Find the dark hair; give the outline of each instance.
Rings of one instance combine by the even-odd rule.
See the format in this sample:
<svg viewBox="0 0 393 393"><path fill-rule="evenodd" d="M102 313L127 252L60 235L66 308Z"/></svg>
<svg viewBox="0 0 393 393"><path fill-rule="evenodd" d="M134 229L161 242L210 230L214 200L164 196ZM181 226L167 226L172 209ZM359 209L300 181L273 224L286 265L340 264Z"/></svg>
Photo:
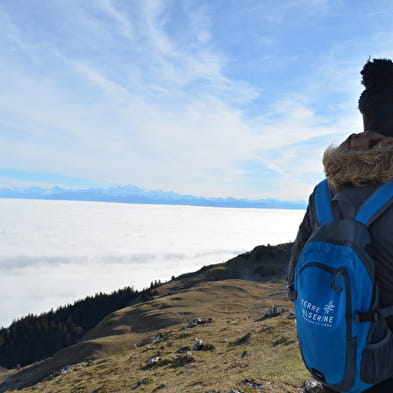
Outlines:
<svg viewBox="0 0 393 393"><path fill-rule="evenodd" d="M368 61L364 66L361 72L362 78L362 83L366 88L367 90L377 92L382 92L386 86L393 85L393 62L388 59L373 59L373 61Z"/></svg>
<svg viewBox="0 0 393 393"><path fill-rule="evenodd" d="M362 93L359 99L359 109L363 116L364 131L372 131L380 133L386 136L393 136L393 62L388 59L373 59L365 64L361 72L362 78L362 83L366 88Z"/></svg>

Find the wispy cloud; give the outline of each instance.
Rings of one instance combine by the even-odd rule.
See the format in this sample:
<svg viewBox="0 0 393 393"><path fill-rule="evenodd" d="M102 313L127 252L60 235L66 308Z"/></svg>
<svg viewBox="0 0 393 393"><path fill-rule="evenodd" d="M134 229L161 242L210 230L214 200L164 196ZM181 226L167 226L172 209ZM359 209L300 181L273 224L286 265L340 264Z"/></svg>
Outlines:
<svg viewBox="0 0 393 393"><path fill-rule="evenodd" d="M111 0L99 0L94 3L99 5L103 10L105 14L113 19L120 28L122 35L128 39L132 40L135 36L134 28L130 20L120 11L113 5Z"/></svg>
<svg viewBox="0 0 393 393"><path fill-rule="evenodd" d="M248 1L242 5L229 1L224 8L217 3L185 1L176 2L153 0L135 2L100 0L93 3L75 1L70 5L63 2L49 3L34 2L34 12L28 15L19 2L5 2L0 7L0 17L3 32L0 42L4 55L0 61L0 77L3 93L0 99L1 128L0 167L55 172L72 177L78 175L98 183L129 183L148 188L161 188L198 195L264 197L280 195L289 199L305 198L315 178L322 175L319 155L326 145L361 127L355 103L360 92L359 70L371 51L388 56L392 44L387 32L367 23L359 33L364 41L353 41L356 25L340 23L349 9L343 4L320 1L281 2L279 6L269 2ZM250 162L277 177L277 181L262 182L255 171L245 171L245 163ZM373 9L362 3L354 15L359 23ZM286 196L276 184L290 182L299 185L291 188Z"/></svg>

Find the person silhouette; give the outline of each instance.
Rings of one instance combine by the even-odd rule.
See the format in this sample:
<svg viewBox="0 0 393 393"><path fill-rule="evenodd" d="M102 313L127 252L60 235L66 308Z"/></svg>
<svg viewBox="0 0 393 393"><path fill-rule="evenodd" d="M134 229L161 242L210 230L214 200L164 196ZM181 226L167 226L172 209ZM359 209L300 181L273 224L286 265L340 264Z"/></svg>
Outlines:
<svg viewBox="0 0 393 393"><path fill-rule="evenodd" d="M332 146L327 149L323 156L323 163L326 176L328 180L333 209L336 216L343 218L352 218L356 212L367 199L380 185L393 180L393 61L386 59L368 60L361 71L362 83L365 87L359 98L358 107L363 117L363 132L350 135L343 143L336 147ZM380 295L380 307L387 307L393 305L393 204L369 226L372 243L372 254L376 263L376 280ZM294 299L294 272L297 261L304 247L317 225L316 213L312 195L292 249L288 270L287 285L289 298ZM393 393L393 337L385 350L391 365L387 376L382 383L377 384L364 392L371 393ZM386 319L385 331L377 332L373 338L376 343L384 340L390 332L386 330L393 330L393 316ZM306 384L304 392L318 392L329 393L334 391L322 384Z"/></svg>

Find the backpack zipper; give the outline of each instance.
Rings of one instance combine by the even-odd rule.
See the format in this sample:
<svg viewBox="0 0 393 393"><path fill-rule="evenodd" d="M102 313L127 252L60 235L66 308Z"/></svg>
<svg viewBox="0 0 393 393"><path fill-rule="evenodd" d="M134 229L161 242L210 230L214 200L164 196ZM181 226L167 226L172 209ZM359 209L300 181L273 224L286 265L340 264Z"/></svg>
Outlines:
<svg viewBox="0 0 393 393"><path fill-rule="evenodd" d="M343 274L343 269L345 268L339 268L334 274L333 278L331 282L330 287L334 292L339 293L341 292L343 288L341 287L337 287L337 286L339 283L340 278Z"/></svg>

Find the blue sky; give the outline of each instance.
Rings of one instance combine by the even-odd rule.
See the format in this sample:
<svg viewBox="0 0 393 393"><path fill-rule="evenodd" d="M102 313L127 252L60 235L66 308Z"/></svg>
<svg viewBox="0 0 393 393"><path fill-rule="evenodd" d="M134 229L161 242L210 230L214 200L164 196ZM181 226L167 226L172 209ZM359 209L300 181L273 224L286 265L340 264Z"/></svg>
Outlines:
<svg viewBox="0 0 393 393"><path fill-rule="evenodd" d="M49 186L83 187L133 184L146 189L159 189L204 196L263 198L271 197L289 200L304 200L322 175L321 153L330 143L337 143L350 133L362 130L362 121L357 109L357 100L362 90L359 71L368 58L393 57L393 5L392 1L336 0L86 0L2 0L0 4L0 81L2 93L0 97L0 187L29 186Z"/></svg>

